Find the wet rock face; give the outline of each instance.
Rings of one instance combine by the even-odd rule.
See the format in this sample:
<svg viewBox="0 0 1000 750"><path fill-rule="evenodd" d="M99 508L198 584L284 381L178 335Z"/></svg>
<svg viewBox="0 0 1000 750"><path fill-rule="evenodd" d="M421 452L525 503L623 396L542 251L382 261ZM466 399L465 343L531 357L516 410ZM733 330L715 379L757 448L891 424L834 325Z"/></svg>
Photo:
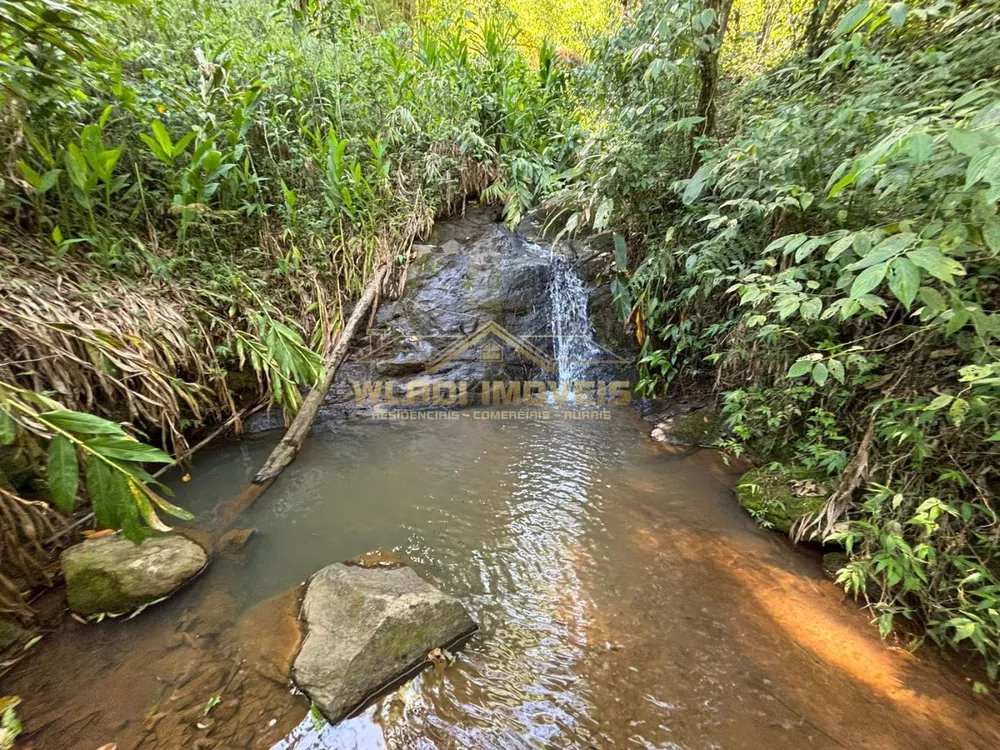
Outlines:
<svg viewBox="0 0 1000 750"><path fill-rule="evenodd" d="M433 380L480 382L489 379L530 377L538 369L516 358L485 360L476 346L456 353L455 357L435 368L432 364L450 347L492 321L515 336L528 338L535 346L551 354L550 325L551 318L548 293L551 271L547 254L497 225L491 223L470 227L468 239L448 239L438 245L417 246L410 266L403 298L383 305L378 312L372 342L376 372L382 377L410 376L425 373Z"/></svg>
<svg viewBox="0 0 1000 750"><path fill-rule="evenodd" d="M335 723L345 718L384 688L426 663L428 653L437 648L450 645L475 630L476 626L461 603L423 580L409 567L366 567L336 563L321 570L310 579L302 611L308 633L294 664L294 681L317 705L330 722Z"/></svg>
<svg viewBox="0 0 1000 750"><path fill-rule="evenodd" d="M116 613L130 611L169 594L203 570L207 562L205 551L197 544L181 536L167 536L147 539L139 546L117 535L87 540L63 551L61 561L67 587L67 596L72 611L84 616L106 612Z"/></svg>

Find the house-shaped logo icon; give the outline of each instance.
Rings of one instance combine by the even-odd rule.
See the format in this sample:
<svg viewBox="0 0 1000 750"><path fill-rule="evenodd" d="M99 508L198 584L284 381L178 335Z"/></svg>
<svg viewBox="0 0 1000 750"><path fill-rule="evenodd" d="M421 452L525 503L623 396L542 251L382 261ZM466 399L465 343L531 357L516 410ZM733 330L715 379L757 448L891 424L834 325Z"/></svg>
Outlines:
<svg viewBox="0 0 1000 750"><path fill-rule="evenodd" d="M460 339L454 343L439 356L427 365L426 372L431 373L437 372L450 362L457 359L470 349L482 344L480 360L493 362L503 361L503 346L510 348L519 356L544 372L554 372L558 369L556 363L546 353L523 338L514 335L498 324L491 321L482 325L471 334Z"/></svg>

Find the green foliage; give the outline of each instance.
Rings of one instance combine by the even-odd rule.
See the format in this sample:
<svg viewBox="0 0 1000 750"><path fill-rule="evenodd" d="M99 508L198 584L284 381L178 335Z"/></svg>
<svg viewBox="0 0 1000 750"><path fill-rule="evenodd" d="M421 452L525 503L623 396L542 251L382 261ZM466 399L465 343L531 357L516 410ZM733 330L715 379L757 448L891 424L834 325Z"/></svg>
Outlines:
<svg viewBox="0 0 1000 750"><path fill-rule="evenodd" d="M66 409L46 396L8 384L0 383L0 413L11 432L10 441L20 439L30 443L34 454L39 452L43 443L47 442L46 476L49 496L53 504L64 513L72 512L78 494L80 470L79 455L84 457L87 488L98 524L103 528L122 529L127 537L137 542L141 541L150 529L165 531L170 529L157 517L156 508L176 517L191 520L191 514L163 499L152 487L157 486L164 492L170 491L158 483L143 467L150 463L171 464L173 459L159 449L139 441L124 431L121 426L95 415Z"/></svg>
<svg viewBox="0 0 1000 750"><path fill-rule="evenodd" d="M229 415L236 407L226 385L226 371L248 368L255 373L260 396L293 412L301 402L300 390L322 377L321 354L335 338L347 304L380 260L405 256L414 237L470 196L503 201L512 224L549 191L571 162L580 129L567 94L567 69L549 42L540 43L527 60L513 16L492 6L474 14L449 5L409 25L391 9L352 2L271 3L266 0L111 2L96 10L86 3L0 2L1 137L8 162L0 188L0 245L10 282L0 293L4 360L14 363L0 381L8 408L0 409L0 443L32 439L44 459L36 467L51 503L69 513L85 487L99 523L140 539L145 530L165 528L156 514L184 515L156 492L142 465L172 460L166 453L132 437L144 429L183 459L187 428ZM134 425L129 433L117 424L125 411ZM53 290L30 299L24 290ZM35 389L51 388L58 403Z"/></svg>
<svg viewBox="0 0 1000 750"><path fill-rule="evenodd" d="M850 592L870 598L884 635L899 617L915 620L938 642L977 649L994 678L1000 665L1000 586L995 499L1000 480L1000 312L1000 82L997 77L1000 24L992 3L918 5L862 3L826 25L827 44L811 56L799 53L757 80L729 80L715 138L690 137L699 80L693 62L699 8L663 0L645 6L596 49L590 67L600 123L583 152L578 176L562 195L574 227L611 225L630 238L633 272L621 294L643 343L642 386L647 393L712 376L725 392L723 412L732 433L725 446L764 460L779 459L833 476L837 487L811 527L844 544L853 557L839 578Z"/></svg>

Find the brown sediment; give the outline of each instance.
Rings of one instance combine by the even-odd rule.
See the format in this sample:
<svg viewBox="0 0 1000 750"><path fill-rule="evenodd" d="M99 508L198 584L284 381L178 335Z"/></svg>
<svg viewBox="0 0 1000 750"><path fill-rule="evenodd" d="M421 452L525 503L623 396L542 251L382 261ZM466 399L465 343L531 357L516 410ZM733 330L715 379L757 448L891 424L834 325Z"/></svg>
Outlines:
<svg viewBox="0 0 1000 750"><path fill-rule="evenodd" d="M308 712L308 702L291 694L291 663L301 638L297 617L301 591L294 590L259 603L240 616L236 599L215 585L185 595L186 607L177 619L150 612L132 621L84 625L69 619L45 638L44 648L4 682L3 690L25 698L18 711L25 728L22 737L26 748L95 748L113 742L120 748L232 748L271 747L297 725Z"/></svg>

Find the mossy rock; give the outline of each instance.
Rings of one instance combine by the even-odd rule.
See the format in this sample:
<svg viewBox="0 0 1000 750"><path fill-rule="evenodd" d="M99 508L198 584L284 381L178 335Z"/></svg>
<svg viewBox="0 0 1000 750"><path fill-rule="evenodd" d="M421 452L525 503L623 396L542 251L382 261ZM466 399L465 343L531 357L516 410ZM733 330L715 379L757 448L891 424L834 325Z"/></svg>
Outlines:
<svg viewBox="0 0 1000 750"><path fill-rule="evenodd" d="M181 536L171 535L147 539L138 545L117 535L87 540L62 552L61 562L66 581L67 596L71 610L81 615L128 612L167 596L204 569L208 556L198 544Z"/></svg>
<svg viewBox="0 0 1000 750"><path fill-rule="evenodd" d="M823 490L826 477L813 471L797 467L787 468L781 471L767 467L761 467L745 473L738 482L736 492L740 505L763 526L787 534L797 520L820 510L826 502L828 493L799 495L792 488L798 483L810 483Z"/></svg>
<svg viewBox="0 0 1000 750"><path fill-rule="evenodd" d="M721 435L722 429L722 421L718 414L711 411L698 411L678 416L673 419L672 434L680 440L688 444L706 447L715 443Z"/></svg>

